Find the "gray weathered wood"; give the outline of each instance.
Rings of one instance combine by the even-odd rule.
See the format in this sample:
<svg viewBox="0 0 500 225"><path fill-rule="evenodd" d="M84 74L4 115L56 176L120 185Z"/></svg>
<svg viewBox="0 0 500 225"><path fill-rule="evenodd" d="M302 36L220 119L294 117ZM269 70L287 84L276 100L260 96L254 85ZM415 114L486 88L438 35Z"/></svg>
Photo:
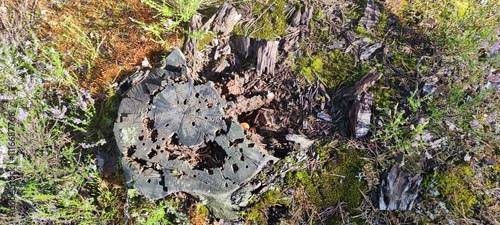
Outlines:
<svg viewBox="0 0 500 225"><path fill-rule="evenodd" d="M274 74L274 70L276 62L279 41L259 40L256 44L257 66L256 65L257 75L259 76L264 73Z"/></svg>
<svg viewBox="0 0 500 225"><path fill-rule="evenodd" d="M398 165L394 165L390 170L385 173L382 177L380 185L379 198L379 206L380 210L411 210L418 193L418 188L422 180L422 178L420 174L413 175L409 173L402 170Z"/></svg>

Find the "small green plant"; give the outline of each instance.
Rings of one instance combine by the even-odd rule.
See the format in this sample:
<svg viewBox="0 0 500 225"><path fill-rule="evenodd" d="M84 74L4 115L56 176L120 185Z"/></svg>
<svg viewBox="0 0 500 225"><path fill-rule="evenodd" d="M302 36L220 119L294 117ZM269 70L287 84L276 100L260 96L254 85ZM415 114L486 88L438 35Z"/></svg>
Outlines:
<svg viewBox="0 0 500 225"><path fill-rule="evenodd" d="M192 16L196 14L198 9L202 4L204 0L144 0L142 2L158 12L158 14L154 17L158 22L150 24L145 22L139 21L133 18L129 18L133 21L139 24L142 28L151 33L156 37L159 41L164 42L164 34L176 30L181 24L190 22Z"/></svg>

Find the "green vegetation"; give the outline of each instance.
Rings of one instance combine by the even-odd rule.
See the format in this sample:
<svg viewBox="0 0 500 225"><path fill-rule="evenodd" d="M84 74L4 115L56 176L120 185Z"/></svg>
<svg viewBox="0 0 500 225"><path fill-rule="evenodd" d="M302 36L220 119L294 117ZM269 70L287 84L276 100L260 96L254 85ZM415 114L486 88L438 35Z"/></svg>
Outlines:
<svg viewBox="0 0 500 225"><path fill-rule="evenodd" d="M287 4L287 0L274 0L267 3L263 3L259 1L255 1L246 3L252 10L252 14L255 19L248 23L244 24L237 24L234 31L236 34L249 36L255 38L271 40L275 40L280 37L286 33L287 23L286 19L285 8Z"/></svg>
<svg viewBox="0 0 500 225"><path fill-rule="evenodd" d="M473 208L471 208L479 202L476 197L470 188L468 183L474 174L473 173L472 169L465 165L461 166L455 167L444 173L436 175L436 182L443 198L447 200L451 206L454 213L457 216L465 215L469 217L474 214Z"/></svg>
<svg viewBox="0 0 500 225"><path fill-rule="evenodd" d="M294 224L305 223L316 224L321 217L324 224L355 223L450 223L495 224L499 222L500 150L500 119L498 90L488 83L488 77L500 64L500 54L487 52L499 43L500 5L497 1L437 0L379 2L384 6L374 34L356 23L363 16L365 1L338 2L341 21L333 20L323 3L310 3L314 10L307 39L300 43L302 55L290 56L289 63L303 87L317 81L323 82L329 91L352 85L373 68L385 74L370 90L376 94L369 137L355 140L332 134L329 141L323 141L305 153L307 160L298 160L293 152L274 167L274 171L287 164L291 168L281 175L280 186L276 184L241 212L241 219L250 224L268 224L270 207L281 206L289 210L282 221ZM146 224L209 224L214 222L208 208L199 202L186 207L181 195L157 201L148 200L126 186L119 164L115 173L105 175L97 157L98 153L112 154L112 130L120 98L109 85L155 51L149 40L155 38L163 44L178 41L165 34L185 34L182 29L206 2L199 0L149 0L141 1L154 12L128 6L141 3L127 1L119 6L106 0L101 8L93 8L79 3L43 1L39 4L45 8L32 10L27 2L5 1L0 6L0 56L0 165L3 170L0 182L0 224L102 224L119 223ZM397 162L407 171L422 174L424 178L414 210L408 213L380 212L370 198L376 195L379 175ZM263 39L276 40L286 34L289 8L294 6L303 10L304 2L276 0L267 2L258 1L234 3L240 8L246 7L253 21L236 25L235 33ZM325 47L340 39L346 29L386 46L384 56L361 62L356 60L356 53ZM203 48L216 34L193 33ZM424 86L433 78L434 93L424 92ZM15 146L12 151L14 158L6 157L10 146ZM325 217L319 215L329 209L334 212ZM46 19L55 15L60 18L54 22ZM72 7L88 11L76 14ZM153 36L140 32L139 25ZM309 123L317 119L311 115Z"/></svg>
<svg viewBox="0 0 500 225"><path fill-rule="evenodd" d="M252 205L247 211L242 213L246 217L246 221L252 224L268 224L268 217L267 213L269 208L277 205L287 207L290 205L290 201L288 197L287 197L279 190L269 190L257 199L255 201Z"/></svg>
<svg viewBox="0 0 500 225"><path fill-rule="evenodd" d="M348 147L348 143L331 143L317 148L318 155L323 156L320 165L320 169L313 171L303 169L290 174L286 183L295 187L299 184L299 188L303 188L308 196L308 201L313 204L318 212L329 207L341 205L346 212L354 212L357 207L359 207L363 199L363 193L368 190L368 186L366 182L362 177L363 166L365 165L365 161L361 158L367 154L361 149L357 149L353 147ZM343 219L335 215L327 219L332 223L339 223Z"/></svg>
<svg viewBox="0 0 500 225"><path fill-rule="evenodd" d="M345 53L338 49L328 52L324 51L318 52L310 57L302 57L297 59L297 64L295 69L310 83L311 83L319 79L322 83L331 88L336 87L341 84L350 85L354 84L360 77L364 75L359 67L355 67L354 58L353 56Z"/></svg>
<svg viewBox="0 0 500 225"><path fill-rule="evenodd" d="M157 39L164 43L164 34L178 29L180 25L186 23L190 22L192 16L196 14L203 2L202 0L144 0L142 2L158 12L154 17L159 21L153 24L140 21L133 18L130 19L139 24L147 31L152 33Z"/></svg>

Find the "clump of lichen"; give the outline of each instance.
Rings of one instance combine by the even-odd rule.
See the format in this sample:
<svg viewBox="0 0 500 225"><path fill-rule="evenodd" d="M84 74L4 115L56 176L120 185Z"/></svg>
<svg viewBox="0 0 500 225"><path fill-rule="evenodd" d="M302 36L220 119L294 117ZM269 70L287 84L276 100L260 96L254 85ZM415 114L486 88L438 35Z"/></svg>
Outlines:
<svg viewBox="0 0 500 225"><path fill-rule="evenodd" d="M257 20L246 23L236 25L234 31L238 35L245 35L254 38L270 40L275 40L285 34L287 26L285 9L287 2L284 0L278 0L268 3L261 3L257 1L252 8L253 17Z"/></svg>
<svg viewBox="0 0 500 225"><path fill-rule="evenodd" d="M329 160L325 160L322 166L322 169L311 172L307 170L302 170L295 172L289 176L288 183L304 189L309 197L309 201L317 207L318 212L328 207L336 206L342 203L342 209L347 213L352 212L360 205L363 199L362 193L368 191L368 185L362 178L362 172L365 161L361 158L366 154L361 150L348 147L342 147L339 145L334 146L326 146L318 147L317 152L324 156L325 151L333 155L333 161ZM330 222L339 222L341 218L339 218L334 215L327 219Z"/></svg>
<svg viewBox="0 0 500 225"><path fill-rule="evenodd" d="M347 85L355 83L360 77L358 69L355 65L355 60L354 56L345 53L338 49L336 49L330 52L324 51L318 52L309 57L302 57L297 59L297 65L296 69L307 81L312 82L316 81L318 79L328 87L332 88L344 83Z"/></svg>
<svg viewBox="0 0 500 225"><path fill-rule="evenodd" d="M474 215L473 206L477 204L478 200L470 188L468 182L473 176L474 174L473 170L467 165L463 165L452 168L441 174L436 174L436 181L438 189L442 196L447 202L451 207L455 215L459 216L462 215L470 216Z"/></svg>

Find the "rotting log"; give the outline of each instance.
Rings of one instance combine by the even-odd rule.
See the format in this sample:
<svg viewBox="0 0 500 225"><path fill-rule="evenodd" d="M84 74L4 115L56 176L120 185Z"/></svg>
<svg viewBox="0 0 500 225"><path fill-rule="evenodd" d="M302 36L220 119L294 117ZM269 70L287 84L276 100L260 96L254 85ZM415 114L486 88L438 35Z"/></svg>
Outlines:
<svg viewBox="0 0 500 225"><path fill-rule="evenodd" d="M227 3L223 3L218 9L215 15L212 16L205 24L202 29L207 31L211 31L221 35L225 36L232 32L237 22L241 19L242 15L237 12L236 8Z"/></svg>

